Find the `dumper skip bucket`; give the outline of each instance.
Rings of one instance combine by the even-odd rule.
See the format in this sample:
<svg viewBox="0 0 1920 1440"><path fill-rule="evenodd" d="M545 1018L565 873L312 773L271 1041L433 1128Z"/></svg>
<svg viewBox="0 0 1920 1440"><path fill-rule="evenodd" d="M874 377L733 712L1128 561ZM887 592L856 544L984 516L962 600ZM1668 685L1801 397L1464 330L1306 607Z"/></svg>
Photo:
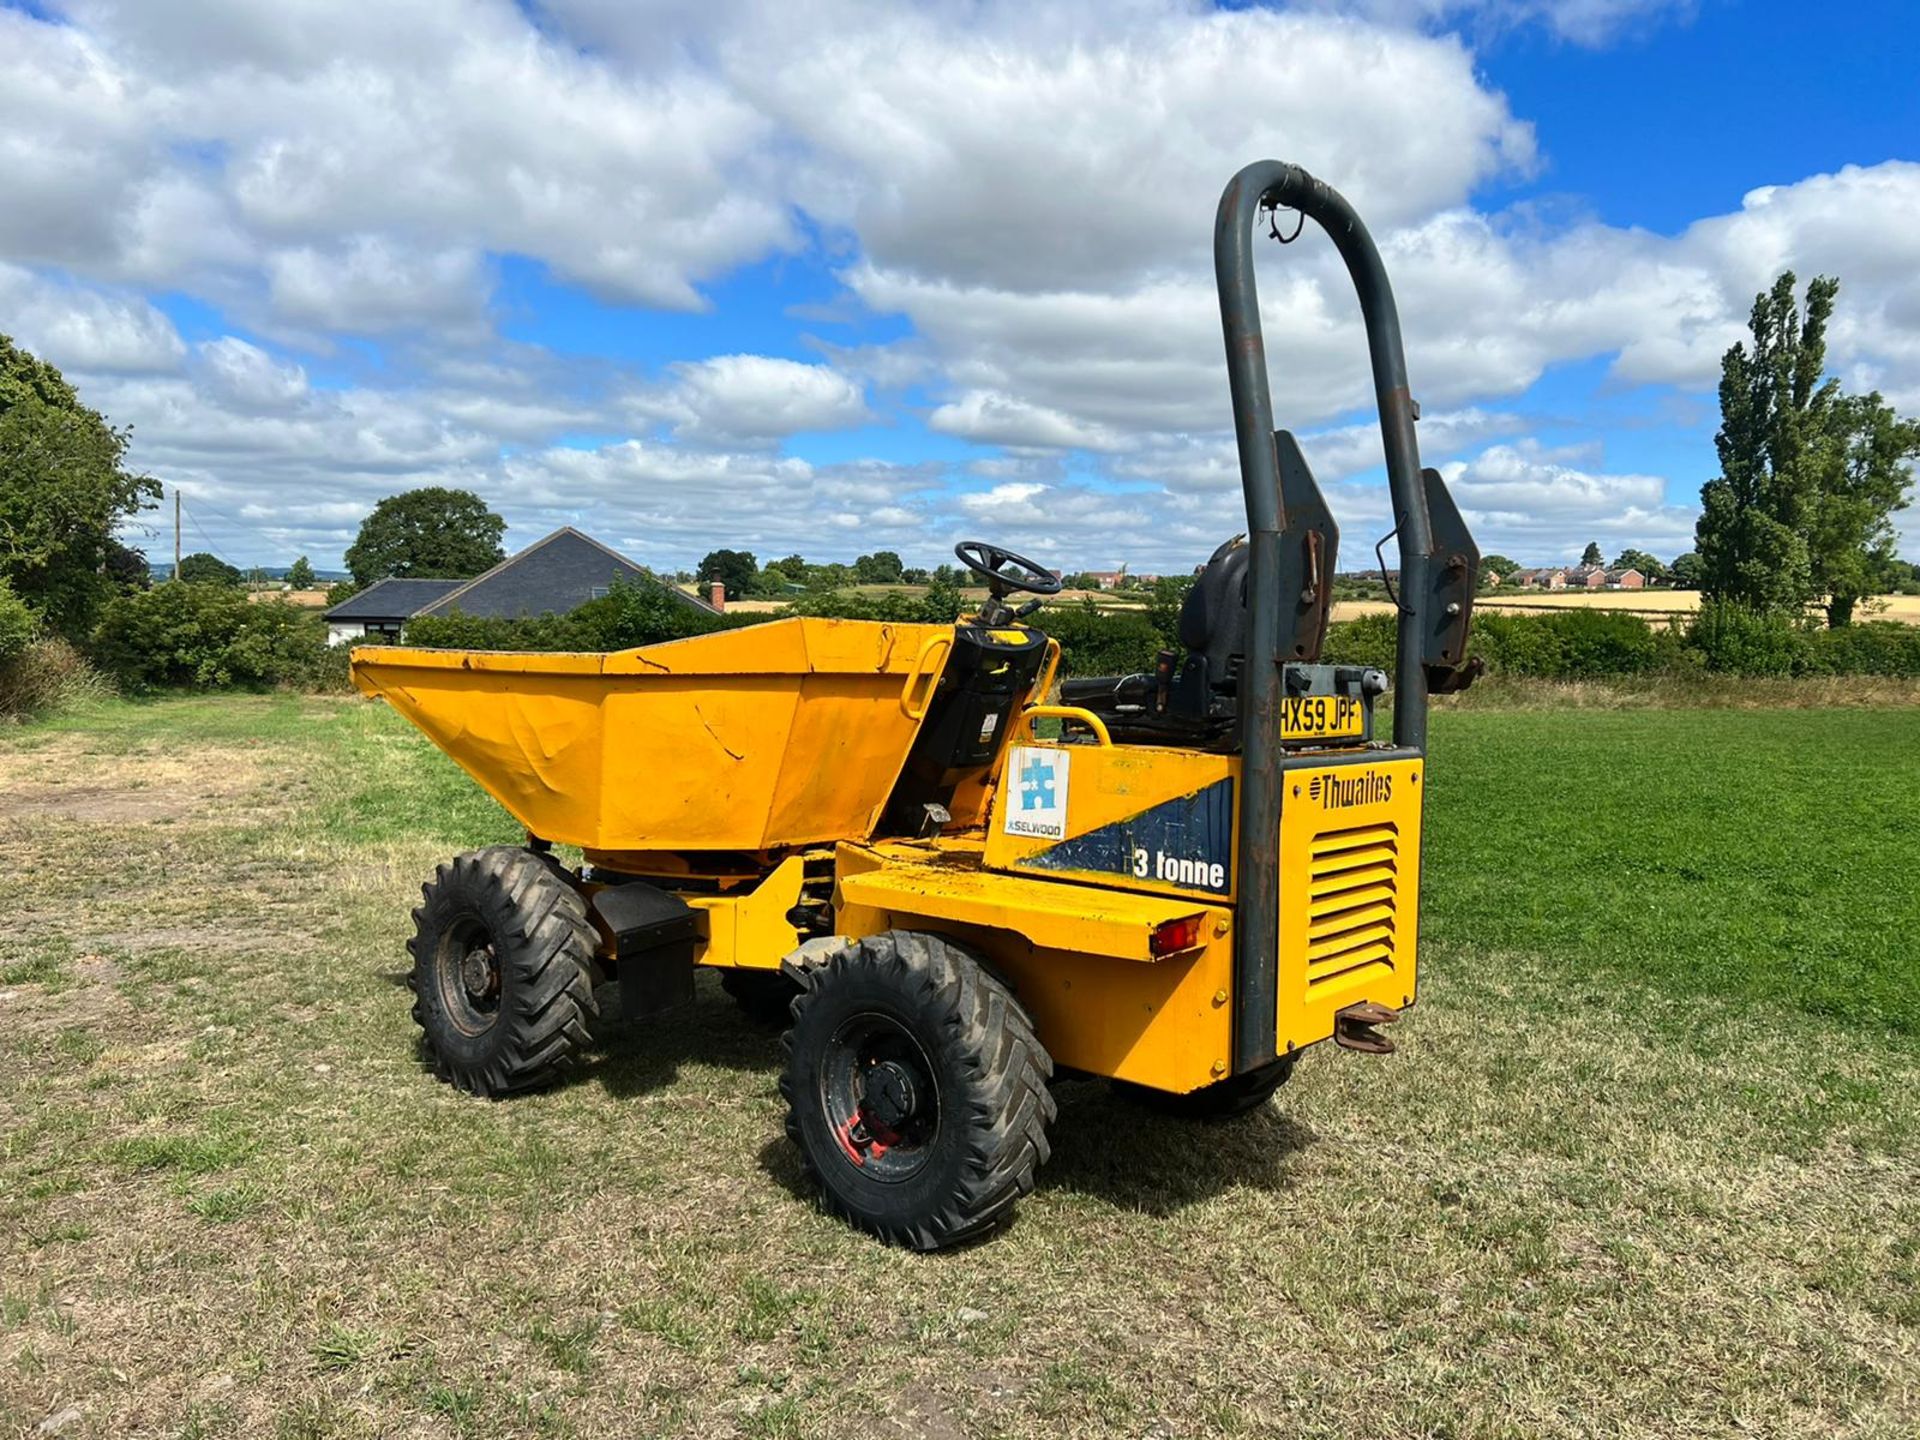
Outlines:
<svg viewBox="0 0 1920 1440"><path fill-rule="evenodd" d="M763 850L868 836L901 770L952 637L949 627L797 618L636 649L603 654L511 653L376 647L353 652L353 682L365 694L382 697L432 739L536 837L601 851Z"/></svg>

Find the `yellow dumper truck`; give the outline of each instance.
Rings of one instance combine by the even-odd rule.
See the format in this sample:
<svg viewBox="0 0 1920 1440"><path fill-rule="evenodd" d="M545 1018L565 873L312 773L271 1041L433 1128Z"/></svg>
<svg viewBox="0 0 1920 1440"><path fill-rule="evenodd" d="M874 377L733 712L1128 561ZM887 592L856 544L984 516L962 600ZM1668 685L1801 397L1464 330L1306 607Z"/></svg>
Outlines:
<svg viewBox="0 0 1920 1440"><path fill-rule="evenodd" d="M1414 1002L1427 695L1471 680L1464 656L1479 557L1437 472L1420 468L1394 300L1374 244L1343 197L1294 166L1262 161L1237 174L1220 200L1214 249L1248 529L1206 561L1179 620L1181 649L1162 652L1151 674L1060 679L1062 655L1036 611L1060 582L1039 564L980 541L956 548L989 592L978 613L948 626L791 618L613 654L484 653L383 647L355 651L354 680L419 726L526 828L527 845L476 850L440 865L413 916L413 1011L443 1078L494 1097L557 1080L588 1042L598 985L616 982L624 1014L644 1019L687 1001L703 966L744 1004L784 1014L786 1126L831 1209L889 1242L931 1250L1002 1223L1049 1155L1050 1083L1063 1076L1107 1077L1137 1096L1198 1117L1236 1114L1266 1101L1308 1045L1391 1050L1382 1029ZM1339 536L1293 436L1273 427L1252 260L1257 223L1287 207L1323 225L1350 268L1366 322L1398 542L1395 671L1319 663ZM1392 684L1391 737L1377 729L1375 705ZM579 846L585 864L565 869L554 845Z"/></svg>

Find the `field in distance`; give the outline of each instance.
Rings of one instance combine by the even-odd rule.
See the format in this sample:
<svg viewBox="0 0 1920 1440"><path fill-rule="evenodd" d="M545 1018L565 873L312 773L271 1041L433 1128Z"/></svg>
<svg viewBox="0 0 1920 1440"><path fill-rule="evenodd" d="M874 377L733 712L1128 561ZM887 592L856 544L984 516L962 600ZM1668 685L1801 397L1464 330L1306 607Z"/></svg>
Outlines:
<svg viewBox="0 0 1920 1440"><path fill-rule="evenodd" d="M1700 596L1698 591L1658 590L1544 591L1536 590L1495 590L1478 595L1476 605L1481 612L1538 613L1571 608L1615 610L1655 618L1692 613L1699 608ZM1856 611L1856 621L1887 620L1920 625L1920 596L1894 595L1863 601ZM1393 607L1385 601L1338 601L1333 608L1332 619L1337 622L1390 611Z"/></svg>
<svg viewBox="0 0 1920 1440"><path fill-rule="evenodd" d="M1538 591L1483 591L1476 603L1482 612L1537 613L1569 608L1595 608L1641 614L1651 619L1693 613L1700 604L1699 592L1668 590ZM1920 596L1894 595L1864 601L1855 613L1858 620L1890 620L1920 626ZM1088 599L1100 607L1120 610L1144 608L1150 595L1144 591L1075 591L1065 591L1048 603L1059 604ZM1336 600L1331 613L1332 621L1342 622L1393 610L1391 604L1383 600ZM870 585L852 587L840 593L875 599L891 594L919 598L927 587L916 585ZM771 613L790 603L789 599L755 598L728 601L728 610L746 613ZM971 602L985 600L984 588L964 588L961 593Z"/></svg>

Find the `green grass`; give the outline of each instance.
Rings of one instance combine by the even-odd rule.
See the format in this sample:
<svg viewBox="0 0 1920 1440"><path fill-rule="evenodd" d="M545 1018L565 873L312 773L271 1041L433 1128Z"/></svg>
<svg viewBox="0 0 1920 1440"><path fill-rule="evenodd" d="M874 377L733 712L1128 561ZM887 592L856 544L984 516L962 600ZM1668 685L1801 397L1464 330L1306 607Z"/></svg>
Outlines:
<svg viewBox="0 0 1920 1440"><path fill-rule="evenodd" d="M1734 1003L1773 1002L1859 1024L1868 1030L1920 1035L1920 996L1913 938L1920 933L1920 716L1918 709L1819 712L1658 710L1555 713L1457 712L1435 716L1424 897L1426 934L1442 946L1523 952L1621 982Z"/></svg>
<svg viewBox="0 0 1920 1440"><path fill-rule="evenodd" d="M709 982L669 1025L607 1022L577 1082L494 1105L453 1094L420 1065L399 972L418 882L452 850L514 837L509 818L382 705L284 696L107 704L0 739L0 1436L77 1405L69 1436L1286 1436L1914 1435L1920 1422L1920 1018L1914 988L1920 709L1608 709L1538 690L1518 709L1448 707L1435 715L1420 998L1389 1061L1316 1050L1270 1109L1232 1126L1194 1128L1126 1108L1095 1083L1063 1085L1052 1160L1013 1228L982 1246L931 1258L884 1251L819 1212L780 1125L777 1034L744 1020Z"/></svg>

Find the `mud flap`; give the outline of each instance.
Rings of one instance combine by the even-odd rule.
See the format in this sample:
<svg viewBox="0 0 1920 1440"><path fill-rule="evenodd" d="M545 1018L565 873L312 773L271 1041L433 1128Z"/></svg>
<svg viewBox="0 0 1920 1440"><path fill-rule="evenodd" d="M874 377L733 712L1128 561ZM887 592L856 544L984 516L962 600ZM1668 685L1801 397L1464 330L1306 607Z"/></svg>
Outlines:
<svg viewBox="0 0 1920 1440"><path fill-rule="evenodd" d="M699 936L697 914L679 897L649 884L635 881L608 886L594 892L589 903L597 919L614 938L616 975L620 986L622 1017L631 1020L648 1018L693 1001L695 956Z"/></svg>

